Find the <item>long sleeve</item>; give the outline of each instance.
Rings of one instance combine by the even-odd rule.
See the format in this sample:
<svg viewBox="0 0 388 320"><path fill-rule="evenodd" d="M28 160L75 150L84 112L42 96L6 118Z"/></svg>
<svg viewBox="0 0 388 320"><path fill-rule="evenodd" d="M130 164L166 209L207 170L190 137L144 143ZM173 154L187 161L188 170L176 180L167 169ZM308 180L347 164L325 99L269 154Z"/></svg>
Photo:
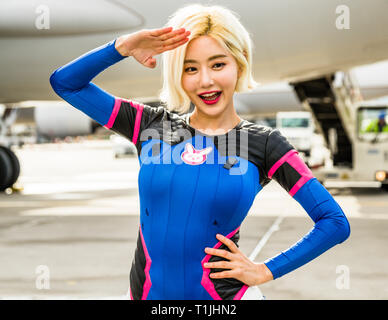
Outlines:
<svg viewBox="0 0 388 320"><path fill-rule="evenodd" d="M102 125L106 125L108 122L113 110L115 102L115 97L93 84L91 80L101 72L107 68L125 58L114 48L115 40L88 52L76 59L54 71L50 78L50 82L52 87L57 94L72 105L83 112Z"/></svg>
<svg viewBox="0 0 388 320"><path fill-rule="evenodd" d="M54 71L50 78L51 86L58 95L72 105L105 127L123 136L135 144L139 152L140 149L140 133L145 128L153 121L162 117L165 111L164 107L154 108L131 100L115 97L108 93L91 82L94 77L107 68L125 58L115 49L115 40L90 51Z"/></svg>
<svg viewBox="0 0 388 320"><path fill-rule="evenodd" d="M350 227L347 218L338 204L326 189L314 178L312 173L285 138L278 130L273 130L269 135L266 148L266 165L269 178L275 179L295 200L299 202L314 222L314 226L303 238L286 250L269 259L264 262L273 274L274 279L278 278L296 269L317 257L335 245L343 242L350 236Z"/></svg>

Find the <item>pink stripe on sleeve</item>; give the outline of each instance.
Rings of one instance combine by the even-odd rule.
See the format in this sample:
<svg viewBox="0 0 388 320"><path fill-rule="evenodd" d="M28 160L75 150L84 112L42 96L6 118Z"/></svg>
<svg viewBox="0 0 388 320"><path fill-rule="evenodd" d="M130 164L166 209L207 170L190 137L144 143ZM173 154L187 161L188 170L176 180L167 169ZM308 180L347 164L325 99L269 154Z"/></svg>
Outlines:
<svg viewBox="0 0 388 320"><path fill-rule="evenodd" d="M144 106L143 104L137 103L133 101L129 101L130 105L138 110L136 116L134 129L132 142L136 145L140 129L142 114Z"/></svg>
<svg viewBox="0 0 388 320"><path fill-rule="evenodd" d="M144 105L143 104L128 100L120 98L116 98L114 106L110 117L107 124L104 127L108 129L111 129L114 124L115 121L118 113L120 109L122 102L126 102L130 104L130 106L131 106L137 110L134 126L133 136L132 141L135 145L137 142L139 134L142 115L144 107Z"/></svg>
<svg viewBox="0 0 388 320"><path fill-rule="evenodd" d="M291 189L289 192L289 194L293 197L296 193L305 183L311 179L311 177L302 176L297 182Z"/></svg>
<svg viewBox="0 0 388 320"><path fill-rule="evenodd" d="M303 176L313 177L313 175L311 171L307 166L303 160L295 153L287 159L287 161L297 172Z"/></svg>
<svg viewBox="0 0 388 320"><path fill-rule="evenodd" d="M301 176L301 177L297 182L291 189L288 193L292 196L294 196L297 191L308 181L312 178L314 177L311 171L300 157L296 154L295 154L290 157L289 157L287 161Z"/></svg>
<svg viewBox="0 0 388 320"><path fill-rule="evenodd" d="M115 103L110 117L107 124L104 127L108 129L111 129L114 123L120 108L122 101L122 99L118 98L116 98L115 101Z"/></svg>
<svg viewBox="0 0 388 320"><path fill-rule="evenodd" d="M268 173L268 178L270 178L271 179L273 175L276 171L283 163L287 161L289 157L290 157L294 154L297 154L297 151L294 149L293 149L289 151L278 160L271 168Z"/></svg>

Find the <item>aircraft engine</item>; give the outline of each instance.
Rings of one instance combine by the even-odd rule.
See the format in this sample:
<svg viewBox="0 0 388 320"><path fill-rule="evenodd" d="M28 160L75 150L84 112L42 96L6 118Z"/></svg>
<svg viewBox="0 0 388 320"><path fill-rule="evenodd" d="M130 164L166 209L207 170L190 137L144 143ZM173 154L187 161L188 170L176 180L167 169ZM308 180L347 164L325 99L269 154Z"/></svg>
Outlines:
<svg viewBox="0 0 388 320"><path fill-rule="evenodd" d="M93 127L91 119L78 110L68 105L63 105L54 107L46 106L42 106L36 107L34 115L37 130L37 134L49 138L63 138L67 136L87 135L92 133Z"/></svg>

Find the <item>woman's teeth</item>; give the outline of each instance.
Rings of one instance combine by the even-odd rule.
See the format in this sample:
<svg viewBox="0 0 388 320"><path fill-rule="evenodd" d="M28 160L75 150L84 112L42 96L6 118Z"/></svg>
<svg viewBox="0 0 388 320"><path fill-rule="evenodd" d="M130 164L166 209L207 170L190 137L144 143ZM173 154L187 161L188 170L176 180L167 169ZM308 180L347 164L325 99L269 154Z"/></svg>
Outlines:
<svg viewBox="0 0 388 320"><path fill-rule="evenodd" d="M205 104L210 105L216 104L220 99L221 97L222 91L220 91L220 92L208 94L200 95L199 96Z"/></svg>
<svg viewBox="0 0 388 320"><path fill-rule="evenodd" d="M201 98L208 101L215 100L221 93L222 92L218 92L216 93L201 95L200 96Z"/></svg>

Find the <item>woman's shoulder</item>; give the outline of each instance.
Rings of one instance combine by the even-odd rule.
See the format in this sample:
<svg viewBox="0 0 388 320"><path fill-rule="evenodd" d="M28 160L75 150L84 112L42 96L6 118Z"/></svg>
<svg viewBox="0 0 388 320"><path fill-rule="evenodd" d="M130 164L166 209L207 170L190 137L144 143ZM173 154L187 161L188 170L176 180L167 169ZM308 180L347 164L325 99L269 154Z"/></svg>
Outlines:
<svg viewBox="0 0 388 320"><path fill-rule="evenodd" d="M176 112L170 110L162 104L154 103L156 104L146 103L143 106L143 113L142 117L143 129L148 128L152 128L160 130L165 130L171 131L171 135L175 131L186 128L187 127L185 117L187 116L184 114L180 114Z"/></svg>
<svg viewBox="0 0 388 320"><path fill-rule="evenodd" d="M246 120L244 120L241 129L247 131L248 140L250 148L265 151L263 152L271 154L274 150L278 150L278 153L283 153L284 151L288 151L293 148L285 136L276 128Z"/></svg>
<svg viewBox="0 0 388 320"><path fill-rule="evenodd" d="M247 131L249 135L258 136L267 138L270 133L274 130L272 127L257 123L249 120L243 119L241 126L241 130L245 130Z"/></svg>
<svg viewBox="0 0 388 320"><path fill-rule="evenodd" d="M161 120L172 120L170 121L177 120L184 120L184 115L181 115L171 110L162 104L160 103L139 103L142 105L143 113L148 116L150 117L154 117L161 118Z"/></svg>

